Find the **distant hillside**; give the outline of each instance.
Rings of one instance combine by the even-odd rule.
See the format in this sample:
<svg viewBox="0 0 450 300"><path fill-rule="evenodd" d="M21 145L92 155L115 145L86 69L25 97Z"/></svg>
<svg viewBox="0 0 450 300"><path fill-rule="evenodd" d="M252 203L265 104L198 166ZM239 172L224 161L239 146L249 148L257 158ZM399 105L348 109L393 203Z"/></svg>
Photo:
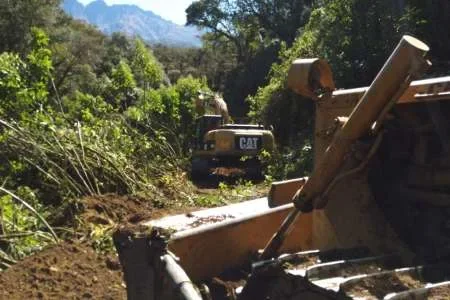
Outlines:
<svg viewBox="0 0 450 300"><path fill-rule="evenodd" d="M158 43L172 46L191 47L201 47L201 42L200 37L201 33L196 28L180 26L170 21L164 19L150 11L145 11L134 5L113 5L109 6L102 0L97 0L85 6L76 0L64 0L63 5L64 11L76 19L84 20L91 24L95 25L106 34L114 32L123 32L132 36L138 35L147 42L154 44Z"/></svg>

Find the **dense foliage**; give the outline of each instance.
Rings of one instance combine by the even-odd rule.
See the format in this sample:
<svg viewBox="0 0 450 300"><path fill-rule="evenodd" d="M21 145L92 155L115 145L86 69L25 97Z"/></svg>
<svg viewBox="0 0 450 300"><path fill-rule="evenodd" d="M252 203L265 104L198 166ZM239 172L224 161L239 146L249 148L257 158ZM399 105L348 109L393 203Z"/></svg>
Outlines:
<svg viewBox="0 0 450 300"><path fill-rule="evenodd" d="M273 1L259 0L255 1L241 0L237 1L219 0L200 0L192 3L186 11L188 25L195 25L207 29L208 33L204 37L204 48L220 49L232 64L233 67L226 77L223 84L223 93L232 114L237 117L243 117L248 110L248 104L244 101L247 96L256 92L259 86L267 82L267 75L273 62L277 61L277 54L280 49L280 43L284 42L290 45L295 38L299 29L307 22L312 1L295 0Z"/></svg>
<svg viewBox="0 0 450 300"><path fill-rule="evenodd" d="M431 46L430 58L434 63L429 75L448 75L449 65L450 6L448 1L440 0L429 2L410 0L395 1L379 0L374 1L360 0L317 0L313 1L293 0L268 1L264 0L240 0L236 1L220 0L200 0L194 2L187 10L187 23L208 29L208 33L205 37L205 47L214 47L227 50L229 57L233 59L234 65L223 85L225 99L229 104L232 114L239 115L248 112L253 120L273 125L284 156L299 158L293 161L302 161L301 166L287 168L298 171L288 172L292 176L305 171L312 160L299 149L310 149L311 141L313 108L311 102L293 94L285 86L286 75L291 62L298 57L319 57L327 59L332 67L336 83L339 88L366 85L370 83L402 35L411 34L423 40ZM301 157L307 158L304 162Z"/></svg>
<svg viewBox="0 0 450 300"><path fill-rule="evenodd" d="M319 57L324 58L330 63L338 89L369 85L403 34L412 34L430 44L432 49L430 54L434 64L427 76L448 74L450 57L448 56L450 44L449 40L442 41L441 35L450 36L450 7L446 1L435 1L431 3L416 1L401 1L329 0L325 1L316 1L307 24L300 29L300 33L292 45L283 47L279 54L280 62L271 66L269 83L259 88L258 92L249 98L252 105L250 115L274 126L276 135L280 143L288 148L289 155L300 158L304 156L302 149L310 149L312 138L312 127L313 109L311 101L296 95L287 89L286 84L287 71L292 61L297 58ZM311 157L306 155L307 159L292 169L309 170ZM441 26L442 32L435 31L436 26Z"/></svg>
<svg viewBox="0 0 450 300"><path fill-rule="evenodd" d="M199 89L208 89L204 80L190 76L179 76L172 84L151 49L138 39L132 39L119 34L107 37L89 25L72 20L60 12L57 1L46 1L33 16L34 2L16 1L1 11L5 14L15 13L16 20L0 16L0 31L11 35L5 35L0 62L0 267L37 250L56 237L51 227L76 222L66 218L78 210L76 200L84 196L110 193L143 195L161 205L171 204L164 200L164 190L170 190L172 204L181 201L182 185L178 194L171 191L178 181L168 179L172 174L180 179L185 164L193 131L195 113L192 102ZM30 18L22 25L23 18ZM59 25L50 28L49 23Z"/></svg>

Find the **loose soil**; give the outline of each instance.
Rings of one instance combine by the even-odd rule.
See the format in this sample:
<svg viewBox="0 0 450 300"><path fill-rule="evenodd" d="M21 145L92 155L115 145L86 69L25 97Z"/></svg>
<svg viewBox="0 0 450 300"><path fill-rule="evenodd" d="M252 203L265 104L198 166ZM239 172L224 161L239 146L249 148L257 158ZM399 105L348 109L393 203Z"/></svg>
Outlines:
<svg viewBox="0 0 450 300"><path fill-rule="evenodd" d="M221 215L206 217L200 217L196 219L193 223L189 224L190 229L191 228L195 228L200 226L204 224L212 224L223 221L227 219L235 218L231 215L227 215L223 214Z"/></svg>
<svg viewBox="0 0 450 300"><path fill-rule="evenodd" d="M72 240L65 240L32 256L26 258L10 268L0 273L0 299L126 299L126 287L123 281L121 268L117 255L113 252L106 255L98 254L87 241L83 242ZM83 212L77 217L80 221L76 229L80 234L86 236L85 228L89 224L115 226L119 224L133 225L141 221L181 212L181 209L165 208L155 208L152 202L144 199L112 195L87 197L79 201Z"/></svg>
<svg viewBox="0 0 450 300"><path fill-rule="evenodd" d="M444 285L446 286L435 287L437 288L432 288L428 295L428 299L439 300L446 300L450 299L450 285Z"/></svg>
<svg viewBox="0 0 450 300"><path fill-rule="evenodd" d="M333 270L328 273L326 277L336 277L340 276L344 277L348 277L356 275L376 273L386 269L384 265L380 263L371 263L362 265L355 264L351 264L341 267L343 268Z"/></svg>
<svg viewBox="0 0 450 300"><path fill-rule="evenodd" d="M56 221L59 226L72 226L77 235L71 235L65 240L23 260L6 270L0 273L0 300L9 299L126 299L126 289L120 264L116 253L100 254L93 250L89 235L90 226L106 226L113 229L117 226L133 227L142 221L160 218L166 215L185 213L199 209L194 207L161 207L160 202L137 197L110 195L86 197L77 202L77 207L81 207L81 210L66 210ZM209 189L205 190L197 189L196 194L215 193L218 190ZM257 192L268 189L257 186ZM215 221L220 221L228 216L224 216Z"/></svg>
<svg viewBox="0 0 450 300"><path fill-rule="evenodd" d="M366 299L382 299L386 295L390 293L406 291L406 290L419 288L424 286L424 283L417 278L410 274L401 274L392 273L378 276L363 278L346 287L345 290L346 294L356 297L363 297Z"/></svg>
<svg viewBox="0 0 450 300"><path fill-rule="evenodd" d="M0 272L0 299L126 299L126 291L119 262L115 256L100 256L88 245L69 242L64 242L58 245L48 248L41 252L25 259L4 272Z"/></svg>
<svg viewBox="0 0 450 300"><path fill-rule="evenodd" d="M291 259L288 260L290 261L285 262L284 267L289 270L290 269L305 269L310 266L316 265L316 264L320 263L320 259L319 255L315 254L309 254L311 255L296 256Z"/></svg>
<svg viewBox="0 0 450 300"><path fill-rule="evenodd" d="M81 215L81 220L87 223L104 225L117 223L124 224L135 224L141 221L159 218L169 214L173 214L180 213L187 210L185 209L155 207L153 202L143 198L124 196L110 195L86 197L82 200L83 212Z"/></svg>

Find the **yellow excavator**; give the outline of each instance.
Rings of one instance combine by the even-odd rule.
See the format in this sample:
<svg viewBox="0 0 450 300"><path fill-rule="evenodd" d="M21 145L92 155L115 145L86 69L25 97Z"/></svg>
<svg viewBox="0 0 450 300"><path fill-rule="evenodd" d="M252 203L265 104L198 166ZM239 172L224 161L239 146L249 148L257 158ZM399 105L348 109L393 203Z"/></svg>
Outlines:
<svg viewBox="0 0 450 300"><path fill-rule="evenodd" d="M121 228L113 235L126 281L128 299L241 299L450 299L450 154L449 150L450 76L419 80L430 64L425 57L429 47L416 38L404 36L369 87L341 90L335 90L331 70L326 61L319 59L301 59L294 61L288 75L288 86L296 92L311 98L316 107L314 153L314 169L311 176L273 183L268 197L216 208L144 222L135 228Z"/></svg>
<svg viewBox="0 0 450 300"><path fill-rule="evenodd" d="M191 177L195 180L203 178L210 174L227 175L231 172L252 178L259 177L262 175L262 165L259 156L263 151L272 152L275 146L274 137L271 130L262 125L252 124L238 124L230 123L230 119L227 106L224 100L216 94L212 94L204 92L200 92L195 104L197 113L201 115L196 121L196 132L192 154L191 167ZM225 174L221 174L221 170L228 170Z"/></svg>

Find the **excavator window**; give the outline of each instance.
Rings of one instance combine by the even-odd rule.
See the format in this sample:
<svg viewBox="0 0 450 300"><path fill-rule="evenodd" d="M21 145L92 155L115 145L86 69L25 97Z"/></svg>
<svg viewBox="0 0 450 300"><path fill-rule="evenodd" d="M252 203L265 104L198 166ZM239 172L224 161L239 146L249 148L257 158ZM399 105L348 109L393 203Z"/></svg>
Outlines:
<svg viewBox="0 0 450 300"><path fill-rule="evenodd" d="M219 115L203 115L197 119L196 129L195 146L196 149L203 149L203 143L204 143L203 139L206 133L210 131L218 128L222 125L223 121L223 117Z"/></svg>

